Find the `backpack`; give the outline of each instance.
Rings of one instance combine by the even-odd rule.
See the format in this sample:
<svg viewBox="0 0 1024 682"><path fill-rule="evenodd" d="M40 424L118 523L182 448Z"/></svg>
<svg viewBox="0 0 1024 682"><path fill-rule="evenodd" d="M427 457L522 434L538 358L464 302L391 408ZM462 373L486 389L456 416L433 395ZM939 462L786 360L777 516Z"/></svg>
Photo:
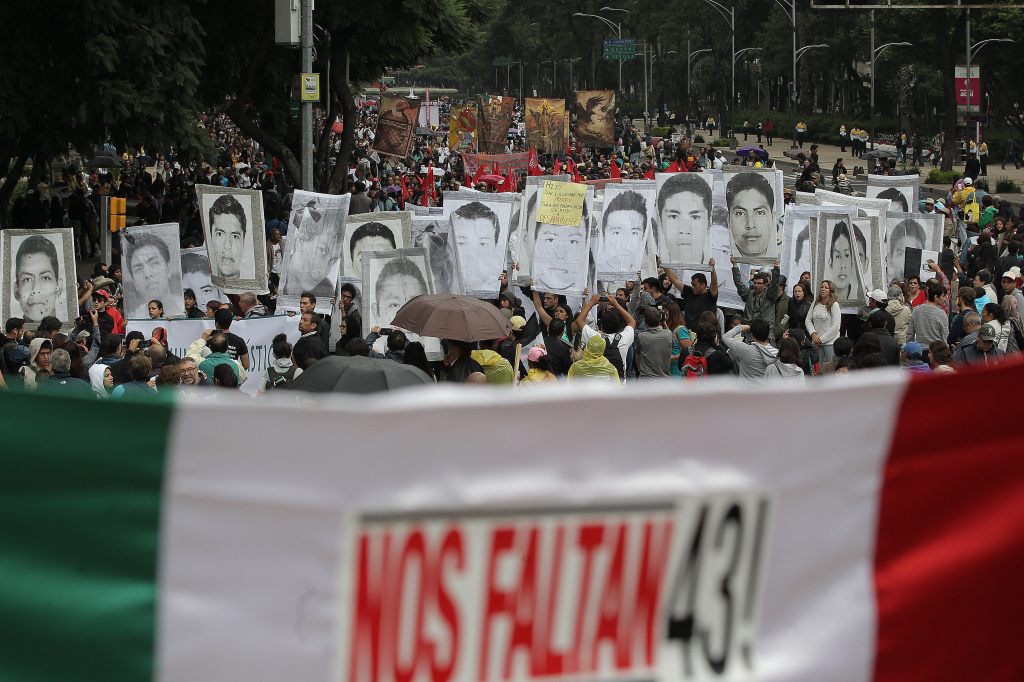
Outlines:
<svg viewBox="0 0 1024 682"><path fill-rule="evenodd" d="M972 191L969 196L970 200L968 201L965 197L964 210L964 220L967 222L977 223L980 218L980 206L976 199L976 191Z"/></svg>
<svg viewBox="0 0 1024 682"><path fill-rule="evenodd" d="M684 379L698 379L704 377L707 373L707 358L699 351L692 350L688 353L683 361L680 365L680 370Z"/></svg>
<svg viewBox="0 0 1024 682"><path fill-rule="evenodd" d="M601 335L605 341L606 345L604 353L604 357L615 367L620 379L623 379L625 374L623 358L619 349L618 344L621 339L621 334L614 334L616 335L610 340L607 335Z"/></svg>
<svg viewBox="0 0 1024 682"><path fill-rule="evenodd" d="M287 389L294 377L297 368L293 365L285 372L279 372L272 366L268 368L267 373L266 391L277 389Z"/></svg>

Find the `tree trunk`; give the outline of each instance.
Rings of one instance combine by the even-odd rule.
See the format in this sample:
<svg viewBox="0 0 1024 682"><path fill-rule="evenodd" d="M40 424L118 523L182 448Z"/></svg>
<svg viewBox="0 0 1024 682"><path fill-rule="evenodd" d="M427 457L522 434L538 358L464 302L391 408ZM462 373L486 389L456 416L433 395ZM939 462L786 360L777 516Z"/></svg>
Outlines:
<svg viewBox="0 0 1024 682"><path fill-rule="evenodd" d="M28 154L22 154L17 157L14 164L5 175L5 182L0 188L0 217L6 218L8 210L8 205L20 178L23 170L28 158ZM15 225L15 228L20 227Z"/></svg>
<svg viewBox="0 0 1024 682"><path fill-rule="evenodd" d="M354 144L354 135L356 124L356 106L352 92L346 80L342 69L337 69L332 72L332 88L337 96L337 100L341 108L343 129L341 140L341 149L337 156L335 165L326 189L328 193L339 194L348 190L348 167Z"/></svg>

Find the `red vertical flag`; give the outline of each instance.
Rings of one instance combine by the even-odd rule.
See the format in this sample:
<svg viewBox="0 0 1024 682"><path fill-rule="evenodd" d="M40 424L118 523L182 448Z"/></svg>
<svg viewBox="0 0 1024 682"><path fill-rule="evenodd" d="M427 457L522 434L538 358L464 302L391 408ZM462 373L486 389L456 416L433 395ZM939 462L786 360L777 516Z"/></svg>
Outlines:
<svg viewBox="0 0 1024 682"><path fill-rule="evenodd" d="M435 206L437 197L436 192L436 188L434 182L434 176L432 163L428 165L428 171L421 185L421 205L425 207L430 206L430 199L434 199L434 204Z"/></svg>
<svg viewBox="0 0 1024 682"><path fill-rule="evenodd" d="M536 149L531 146L529 151L528 172L528 176L539 176L543 174L539 164L538 153L537 155Z"/></svg>
<svg viewBox="0 0 1024 682"><path fill-rule="evenodd" d="M612 156L610 163L610 178L615 179L621 178L621 173L616 157Z"/></svg>

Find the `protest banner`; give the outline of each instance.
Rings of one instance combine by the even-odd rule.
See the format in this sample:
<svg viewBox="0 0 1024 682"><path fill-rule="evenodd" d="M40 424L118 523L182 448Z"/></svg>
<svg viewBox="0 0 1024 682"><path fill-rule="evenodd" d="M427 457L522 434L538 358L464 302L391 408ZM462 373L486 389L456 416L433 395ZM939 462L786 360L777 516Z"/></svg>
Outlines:
<svg viewBox="0 0 1024 682"><path fill-rule="evenodd" d="M754 392L727 381L641 384L627 394L602 385L565 384L511 400L508 393L445 387L312 405L284 392L256 402L221 390L215 400L121 401L116 415L124 434L117 442L85 441L70 452L66 440L39 437L38 414L58 414L67 433L95 428L94 402L57 395L0 393L11 448L0 484L0 516L19 520L4 526L0 559L0 622L7 626L0 650L6 676L24 682L79 679L84 669L102 669L105 682L149 680L344 680L348 682L550 680L690 680L895 682L909 680L1011 680L1024 678L1024 650L1017 645L1022 599L1017 588L1024 547L1024 465L1018 453L1024 442L1011 431L990 444L971 431L935 429L933 395L1011 394L1024 380L1024 365L1019 363L932 378L895 371L867 372L795 386L768 383ZM642 405L650 423L712 424L731 414L727 438L717 429L689 429L686 447L636 447L635 429L595 425L621 425L623 399ZM554 414L575 447L542 439L527 449L518 438L494 438L511 423L533 423ZM790 421L795 400L803 406L804 435L780 448L751 447ZM346 442L344 447L296 447L297 434L310 443Z"/></svg>
<svg viewBox="0 0 1024 682"><path fill-rule="evenodd" d="M455 106L451 107L448 140L448 146L451 151L466 152L472 152L476 150L477 144L477 109L474 104L462 106Z"/></svg>
<svg viewBox="0 0 1024 682"><path fill-rule="evenodd" d="M568 142L568 130L565 103L563 99L527 98L525 106L525 117L527 145L534 148L540 153L549 153L560 154L564 153Z"/></svg>
<svg viewBox="0 0 1024 682"><path fill-rule="evenodd" d="M243 392L254 396L258 390L263 373L273 363L272 340L276 335L284 333L292 344L301 336L298 330L298 316L279 315L268 317L237 320L231 324L230 331L243 339L249 350L250 365L247 379L239 386ZM148 339L152 336L154 327L163 327L167 332L168 352L180 358L186 355L191 344L202 336L203 330L215 328L213 319L197 319L151 320L128 320L126 332L139 331Z"/></svg>
<svg viewBox="0 0 1024 682"><path fill-rule="evenodd" d="M595 147L611 147L615 141L614 127L615 93L611 90L586 90L576 92L575 106L576 110L576 140L580 145Z"/></svg>
<svg viewBox="0 0 1024 682"><path fill-rule="evenodd" d="M486 96L481 99L480 115L478 121L478 144L480 152L489 153L504 153L508 143L508 132L513 113L513 98L498 96Z"/></svg>
<svg viewBox="0 0 1024 682"><path fill-rule="evenodd" d="M386 95L381 97L377 126L371 149L381 154L404 158L409 151L413 134L417 123L420 100Z"/></svg>
<svg viewBox="0 0 1024 682"><path fill-rule="evenodd" d="M483 166L493 171L496 167L504 173L510 168L517 172L526 172L529 162L529 152L519 152L506 154L464 154L463 159L465 166L465 172L471 176L475 175L478 169Z"/></svg>
<svg viewBox="0 0 1024 682"><path fill-rule="evenodd" d="M545 184L536 216L536 222L553 225L572 226L578 226L582 217L583 206L588 187L584 184L554 182Z"/></svg>

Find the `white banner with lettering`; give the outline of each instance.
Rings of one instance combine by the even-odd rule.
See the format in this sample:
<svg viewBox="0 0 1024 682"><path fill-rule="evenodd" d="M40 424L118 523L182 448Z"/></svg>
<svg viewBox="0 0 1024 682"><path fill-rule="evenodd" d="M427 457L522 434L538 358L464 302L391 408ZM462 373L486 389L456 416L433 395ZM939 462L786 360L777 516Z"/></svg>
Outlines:
<svg viewBox="0 0 1024 682"><path fill-rule="evenodd" d="M237 320L232 323L229 331L241 337L248 346L250 361L247 380L240 387L243 392L253 395L258 391L262 375L273 361L271 342L276 335L284 333L293 345L300 335L298 328L298 316L277 315L268 317ZM202 319L147 320L134 319L127 322L127 331L141 331L148 340L156 327L162 327L168 331L168 351L179 357L184 357L190 345L202 336L203 330L214 328L214 320Z"/></svg>

